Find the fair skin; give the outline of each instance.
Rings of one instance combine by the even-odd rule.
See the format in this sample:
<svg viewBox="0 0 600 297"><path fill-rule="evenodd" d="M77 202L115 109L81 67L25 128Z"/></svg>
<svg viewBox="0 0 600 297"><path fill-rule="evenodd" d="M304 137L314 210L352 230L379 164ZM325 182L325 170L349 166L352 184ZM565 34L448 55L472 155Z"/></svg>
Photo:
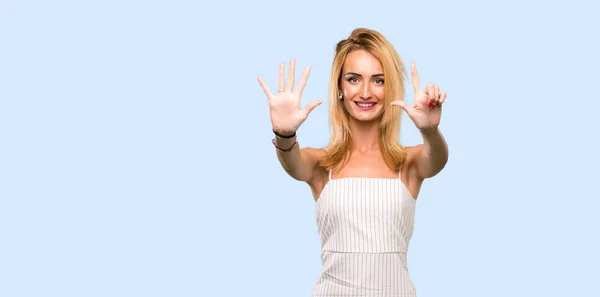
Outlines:
<svg viewBox="0 0 600 297"><path fill-rule="evenodd" d="M385 98L384 86L385 82L385 75L380 61L366 50L355 50L348 54L344 63L340 80L340 90L343 95L343 104L349 114L350 129L354 141L347 164L338 172L334 172L332 178L358 177L397 178L399 172L393 172L385 163L379 147L379 121L384 110ZM411 71L415 96L415 104L411 107L401 101L394 101L386 108L402 108L409 116L423 137L423 144L406 148L407 158L402 168L401 177L412 196L416 199L424 179L434 176L442 170L448 160L448 150L445 141L438 128L441 114L441 107L446 97L445 93L440 93L439 87L429 84L422 91L415 65L411 63ZM259 75L258 80L269 100L270 113L274 131L284 135L292 135L305 120L310 112L323 102L317 101L310 102L305 109L300 109L300 99L310 71L310 67L306 67L296 90L293 90L294 84L295 60L291 59L287 85L284 78L284 64L280 64L278 94L274 96ZM277 151L278 158L286 172L296 180L308 182L316 202L329 178L328 172L317 164L326 156L324 149L302 148L297 143L290 152ZM276 137L276 146L284 148L290 148L296 140L296 136L290 138Z"/></svg>

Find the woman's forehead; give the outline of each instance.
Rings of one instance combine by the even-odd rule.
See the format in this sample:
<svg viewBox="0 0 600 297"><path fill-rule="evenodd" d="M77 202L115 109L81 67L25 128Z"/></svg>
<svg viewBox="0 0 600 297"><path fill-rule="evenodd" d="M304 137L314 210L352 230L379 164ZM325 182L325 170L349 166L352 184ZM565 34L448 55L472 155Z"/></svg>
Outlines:
<svg viewBox="0 0 600 297"><path fill-rule="evenodd" d="M356 50L349 53L346 58L343 68L344 73L347 72L355 72L360 74L364 74L383 73L383 69L380 61L373 55L369 52L365 50Z"/></svg>

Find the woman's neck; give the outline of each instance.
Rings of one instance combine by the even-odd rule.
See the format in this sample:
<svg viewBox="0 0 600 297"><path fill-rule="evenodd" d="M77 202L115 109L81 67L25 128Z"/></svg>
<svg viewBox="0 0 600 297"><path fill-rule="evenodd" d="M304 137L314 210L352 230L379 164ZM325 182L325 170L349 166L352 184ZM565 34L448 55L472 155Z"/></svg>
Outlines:
<svg viewBox="0 0 600 297"><path fill-rule="evenodd" d="M352 151L361 153L365 153L370 151L379 150L379 139L380 121L378 120L373 121L369 122L359 122L355 120L350 119L349 123L353 140Z"/></svg>

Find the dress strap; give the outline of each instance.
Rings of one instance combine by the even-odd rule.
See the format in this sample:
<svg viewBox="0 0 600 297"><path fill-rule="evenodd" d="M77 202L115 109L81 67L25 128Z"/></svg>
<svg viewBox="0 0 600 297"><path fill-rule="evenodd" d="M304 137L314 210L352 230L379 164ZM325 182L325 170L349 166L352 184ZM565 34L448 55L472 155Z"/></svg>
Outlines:
<svg viewBox="0 0 600 297"><path fill-rule="evenodd" d="M329 180L333 179L332 178L332 170L329 170ZM328 152L328 148L326 147L322 148L326 151L324 152Z"/></svg>
<svg viewBox="0 0 600 297"><path fill-rule="evenodd" d="M402 176L401 178L402 172L402 166L403 168L402 164L399 169L398 178L401 182L402 180Z"/></svg>

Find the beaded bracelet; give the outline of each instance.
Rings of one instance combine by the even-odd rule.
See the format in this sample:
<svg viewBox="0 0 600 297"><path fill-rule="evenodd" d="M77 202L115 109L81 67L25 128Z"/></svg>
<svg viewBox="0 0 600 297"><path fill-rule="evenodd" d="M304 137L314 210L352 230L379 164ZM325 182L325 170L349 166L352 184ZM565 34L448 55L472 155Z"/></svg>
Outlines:
<svg viewBox="0 0 600 297"><path fill-rule="evenodd" d="M278 147L276 144L275 137L274 139L273 137L272 142L276 149L277 149L283 152L288 152L292 151L292 150L296 145L299 142L295 141L294 143L290 148L286 149Z"/></svg>

